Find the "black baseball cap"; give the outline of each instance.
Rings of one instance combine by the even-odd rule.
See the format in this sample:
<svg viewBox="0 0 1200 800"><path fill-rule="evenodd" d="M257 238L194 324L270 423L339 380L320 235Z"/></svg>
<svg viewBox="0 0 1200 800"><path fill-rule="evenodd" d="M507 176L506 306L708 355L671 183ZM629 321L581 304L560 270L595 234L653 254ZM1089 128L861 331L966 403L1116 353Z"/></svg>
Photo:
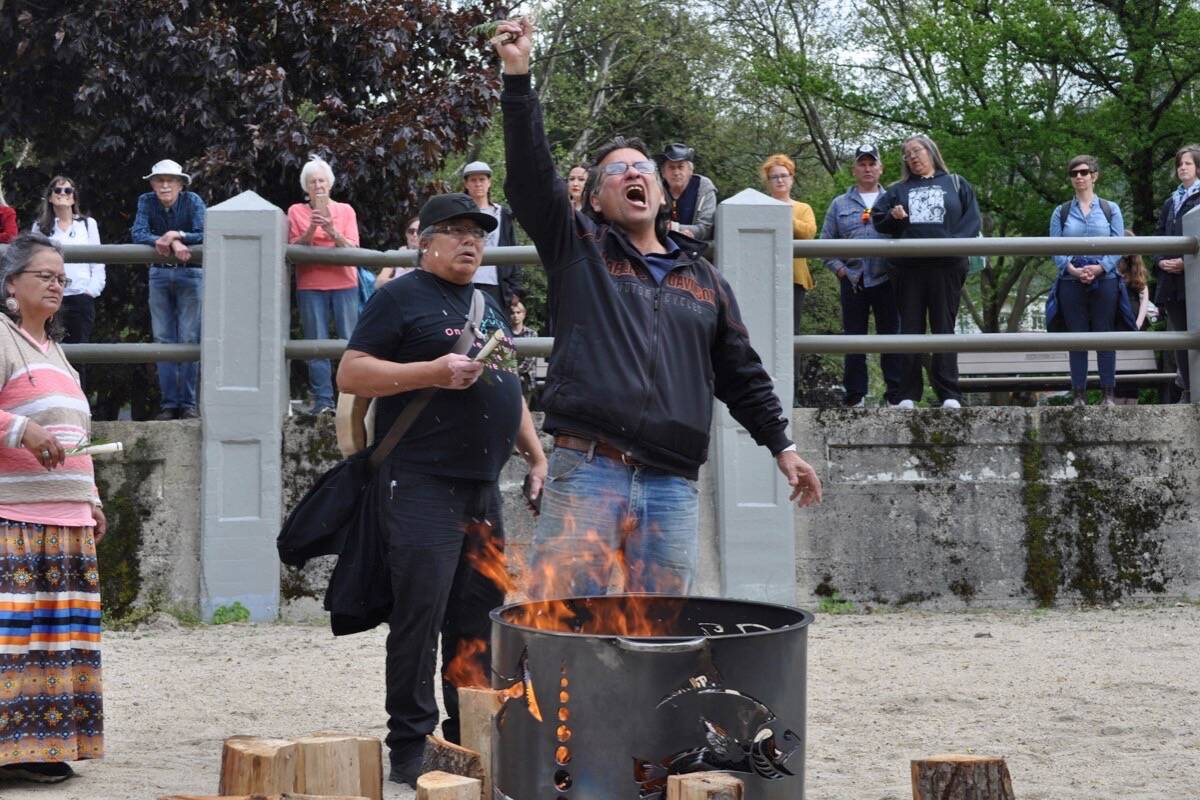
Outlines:
<svg viewBox="0 0 1200 800"><path fill-rule="evenodd" d="M855 159L856 163L861 157L869 156L878 162L880 159L879 152L875 146L867 144L862 144L857 147L855 153Z"/></svg>
<svg viewBox="0 0 1200 800"><path fill-rule="evenodd" d="M454 219L465 218L477 223L487 232L493 231L498 225L497 219L491 215L481 211L473 200L466 193L449 193L432 196L422 207L419 214L419 224L422 231L436 224Z"/></svg>
<svg viewBox="0 0 1200 800"><path fill-rule="evenodd" d="M661 156L662 161L693 161L695 157L695 149L681 143L673 143L666 146Z"/></svg>

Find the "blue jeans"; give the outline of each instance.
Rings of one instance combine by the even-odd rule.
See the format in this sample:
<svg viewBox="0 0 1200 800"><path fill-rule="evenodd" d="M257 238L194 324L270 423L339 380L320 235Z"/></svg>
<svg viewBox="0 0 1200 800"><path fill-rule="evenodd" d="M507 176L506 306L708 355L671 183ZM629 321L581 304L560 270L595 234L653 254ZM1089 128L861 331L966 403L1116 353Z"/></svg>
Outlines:
<svg viewBox="0 0 1200 800"><path fill-rule="evenodd" d="M1119 301L1118 291L1123 291L1122 281L1114 275L1096 279L1091 285L1085 285L1076 280L1063 279L1058 282L1058 299L1065 324L1069 332L1113 332ZM1088 360L1086 351L1070 351L1069 356L1072 388L1078 390L1086 389ZM1115 351L1097 351L1097 364L1101 386L1105 388L1115 388Z"/></svg>
<svg viewBox="0 0 1200 800"><path fill-rule="evenodd" d="M203 292L203 272L201 268L151 266L149 277L149 292L152 334L155 342L164 344L199 343L201 330L201 303ZM160 406L164 409L194 408L197 404L197 386L200 362L159 362L157 368L160 390Z"/></svg>
<svg viewBox="0 0 1200 800"><path fill-rule="evenodd" d="M535 598L606 594L614 569L623 571L625 591L687 594L691 590L698 564L698 493L693 483L685 478L645 466L629 466L608 457L557 447L551 455L533 547L528 594Z"/></svg>
<svg viewBox="0 0 1200 800"><path fill-rule="evenodd" d="M297 302L304 339L329 339L329 324L333 321L335 333L334 339L349 339L358 319L359 309L357 287L337 290L297 290ZM326 359L308 360L309 381L315 407L335 405L330 361Z"/></svg>

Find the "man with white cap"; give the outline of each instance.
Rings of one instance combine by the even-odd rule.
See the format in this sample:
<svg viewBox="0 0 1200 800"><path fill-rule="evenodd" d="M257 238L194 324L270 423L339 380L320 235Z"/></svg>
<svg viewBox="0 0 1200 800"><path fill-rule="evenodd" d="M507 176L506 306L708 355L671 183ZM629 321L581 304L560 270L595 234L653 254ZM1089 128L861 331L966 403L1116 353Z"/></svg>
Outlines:
<svg viewBox="0 0 1200 800"><path fill-rule="evenodd" d="M492 171L489 165L482 161L475 161L467 164L463 169L463 191L471 197L481 211L496 219L498 225L489 233L484 247L503 247L516 245L512 212L507 208L491 201L490 194ZM514 297L521 292L522 284L518 268L512 265L484 265L478 268L473 282L478 288L494 297L507 315Z"/></svg>
<svg viewBox="0 0 1200 800"><path fill-rule="evenodd" d="M150 265L149 296L153 338L157 344L200 343L202 270L187 263L191 257L190 245L200 244L203 239L206 206L198 195L185 189L191 178L177 161L165 159L156 163L144 178L150 182L152 191L140 195L131 234L133 243L152 245L161 256L174 258L173 262ZM198 362L159 362L157 366L160 389L160 411L155 420L186 419L198 418L197 397Z"/></svg>

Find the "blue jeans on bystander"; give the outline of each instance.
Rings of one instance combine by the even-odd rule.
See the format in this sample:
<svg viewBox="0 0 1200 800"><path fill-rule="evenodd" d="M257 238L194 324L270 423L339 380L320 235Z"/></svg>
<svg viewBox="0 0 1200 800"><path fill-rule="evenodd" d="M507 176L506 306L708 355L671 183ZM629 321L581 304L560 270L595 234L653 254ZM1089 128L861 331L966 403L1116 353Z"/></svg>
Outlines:
<svg viewBox="0 0 1200 800"><path fill-rule="evenodd" d="M203 291L203 272L200 268L151 266L149 274L149 296L153 341L164 344L199 344L201 329L201 303ZM160 405L162 409L196 408L199 362L158 362L157 368L160 390Z"/></svg>
<svg viewBox="0 0 1200 800"><path fill-rule="evenodd" d="M349 339L357 322L359 312L357 287L338 290L297 290L297 305L305 339L328 339L330 322L334 324L335 338ZM308 360L309 381L315 409L334 406L334 394L330 361L326 359Z"/></svg>
<svg viewBox="0 0 1200 800"><path fill-rule="evenodd" d="M1076 280L1060 279L1058 283L1058 295L1060 307L1068 332L1109 332L1114 330L1119 301L1118 292L1125 290L1120 279L1114 275L1107 275L1087 285ZM1079 390L1086 389L1088 366L1088 351L1070 351L1069 356L1072 389ZM1101 386L1105 388L1115 388L1115 351L1097 351L1097 365Z"/></svg>
<svg viewBox="0 0 1200 800"><path fill-rule="evenodd" d="M625 567L625 591L687 594L691 590L698 564L698 493L693 483L686 478L648 467L628 465L601 455L558 447L552 451L533 547L529 583L530 598L605 594L614 568Z"/></svg>

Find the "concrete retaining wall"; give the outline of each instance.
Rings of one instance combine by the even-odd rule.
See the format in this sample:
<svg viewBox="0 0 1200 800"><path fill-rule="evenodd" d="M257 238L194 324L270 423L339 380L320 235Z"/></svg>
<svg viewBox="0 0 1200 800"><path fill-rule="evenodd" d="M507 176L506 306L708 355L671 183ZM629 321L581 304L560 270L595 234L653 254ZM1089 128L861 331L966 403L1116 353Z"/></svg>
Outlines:
<svg viewBox="0 0 1200 800"><path fill-rule="evenodd" d="M826 490L822 506L795 512L797 603L811 607L833 593L859 604L999 607L1200 597L1200 409L1188 406L1106 408L968 408L960 411L796 410L793 426L801 454L818 468ZM203 577L199 565L199 422L96 423L97 437L126 442L125 457L96 462L113 526L102 560L107 612L119 616L136 606L198 608ZM289 419L284 428L285 507L289 507L336 458L331 419ZM281 606L287 619L317 615L330 565L327 558L281 574ZM501 477L510 554L517 563L523 559L534 527L520 495L524 464L514 458ZM712 470L701 474L701 573L696 592L717 595L720 585Z"/></svg>

